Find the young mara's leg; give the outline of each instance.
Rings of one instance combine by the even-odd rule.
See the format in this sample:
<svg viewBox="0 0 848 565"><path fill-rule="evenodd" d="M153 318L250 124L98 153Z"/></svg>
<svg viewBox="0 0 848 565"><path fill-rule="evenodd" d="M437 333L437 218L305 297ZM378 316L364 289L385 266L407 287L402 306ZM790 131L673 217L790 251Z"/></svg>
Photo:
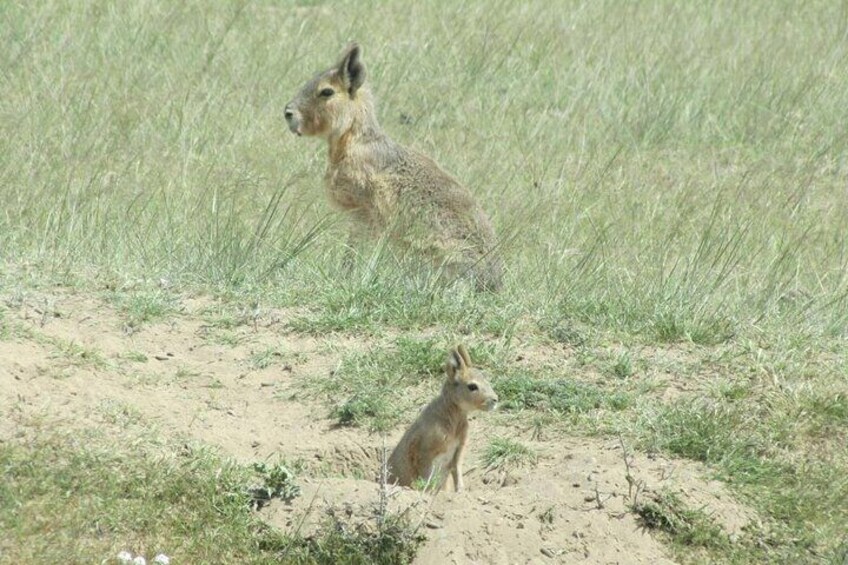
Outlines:
<svg viewBox="0 0 848 565"><path fill-rule="evenodd" d="M451 464L451 472L456 492L461 492L464 488L462 472L463 455L465 448L467 437L467 427L466 427L460 431L460 441Z"/></svg>

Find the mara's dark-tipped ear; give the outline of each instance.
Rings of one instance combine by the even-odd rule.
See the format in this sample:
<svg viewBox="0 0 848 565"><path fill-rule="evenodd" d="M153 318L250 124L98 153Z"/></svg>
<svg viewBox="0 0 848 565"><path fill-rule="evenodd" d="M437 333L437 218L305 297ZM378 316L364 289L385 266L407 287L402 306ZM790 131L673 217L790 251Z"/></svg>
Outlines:
<svg viewBox="0 0 848 565"><path fill-rule="evenodd" d="M345 88L351 96L354 96L357 90L364 84L365 78L365 68L360 58L361 54L361 47L356 43L351 43L345 50L342 55L338 68L338 72L343 82Z"/></svg>
<svg viewBox="0 0 848 565"><path fill-rule="evenodd" d="M446 365L446 372L449 378L453 380L460 380L469 366L466 360L467 358L467 353L461 344L450 351Z"/></svg>

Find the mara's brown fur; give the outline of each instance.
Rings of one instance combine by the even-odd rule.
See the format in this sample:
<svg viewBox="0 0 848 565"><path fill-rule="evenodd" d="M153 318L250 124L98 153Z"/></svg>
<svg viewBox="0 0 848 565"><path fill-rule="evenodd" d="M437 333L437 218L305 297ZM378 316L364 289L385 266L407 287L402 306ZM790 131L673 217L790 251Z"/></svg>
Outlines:
<svg viewBox="0 0 848 565"><path fill-rule="evenodd" d="M419 480L436 491L442 490L450 471L457 492L463 490L462 459L468 436L468 413L477 410L493 410L496 406L498 399L485 374L474 367L464 346L460 345L450 351L445 368L447 378L443 385L441 394L427 405L396 446L388 460L388 479L390 483L408 486Z"/></svg>
<svg viewBox="0 0 848 565"><path fill-rule="evenodd" d="M316 136L327 139L329 164L324 178L331 203L352 216L351 245L360 238L386 235L402 247L424 256L453 276L469 273L480 290L497 290L501 287L502 271L495 233L490 220L468 190L427 156L396 143L384 132L377 121L373 98L367 85L359 45L353 44L346 49L336 65L312 78L285 108L285 117L291 131L298 135Z"/></svg>

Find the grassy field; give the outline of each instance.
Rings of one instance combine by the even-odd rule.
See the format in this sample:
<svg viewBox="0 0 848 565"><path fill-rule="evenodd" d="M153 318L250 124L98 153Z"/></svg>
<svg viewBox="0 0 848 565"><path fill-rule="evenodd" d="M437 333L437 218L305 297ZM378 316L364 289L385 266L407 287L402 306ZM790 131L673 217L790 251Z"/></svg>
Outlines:
<svg viewBox="0 0 848 565"><path fill-rule="evenodd" d="M467 2L173 2L168 1L0 3L0 202L0 338L26 338L4 321L4 308L31 289L58 285L109 298L133 325L169 315L180 293L201 292L244 308L288 307L298 312L288 326L299 335L377 336L391 342L393 352L345 356L334 384L315 383L310 395L341 385L351 399L331 412L342 424L384 429L395 424L399 407L385 399L385 386L413 386L416 381L381 382L370 378L389 365L413 372L438 363L444 343L465 338L500 377L496 383L507 413L524 423L574 434L620 436L637 448L704 462L762 517L762 527L740 543L697 543L658 515L666 498L645 511L681 560L841 562L848 557L848 4L841 2L730 1ZM312 73L332 63L345 42L359 40L382 124L394 138L431 155L472 189L491 215L503 240L507 284L498 295L478 295L462 284L447 285L397 262L389 250L377 250L347 273L341 267L346 222L330 210L323 193L324 146L289 134L282 117L283 106ZM99 456L67 445L55 456L49 429L34 446L0 443L0 461L23 493L43 484L59 490L76 467L87 478ZM205 535L207 504L215 506L214 469L204 454L187 479L168 476L160 486L193 518L161 521L156 540ZM259 562L275 554L254 537L253 518L230 499L218 529L231 539L232 558ZM0 525L17 524L11 544L29 544L39 533L27 525L43 519L70 533L76 514L17 516L0 505ZM653 350L696 351L663 369L684 385L676 395L651 395L655 383L638 378L657 365ZM525 346L570 348L575 353L567 365L544 365L530 375L513 361ZM24 466L20 461L47 457L80 458L79 466ZM139 517L130 511L116 516L113 531L138 531ZM507 442L492 446L492 461L529 454ZM105 500L138 483L128 475L129 487L96 481ZM571 380L583 370L604 376L590 384ZM198 483L200 503L176 495ZM423 344L402 335L424 330L434 337ZM201 541L186 554L209 561Z"/></svg>

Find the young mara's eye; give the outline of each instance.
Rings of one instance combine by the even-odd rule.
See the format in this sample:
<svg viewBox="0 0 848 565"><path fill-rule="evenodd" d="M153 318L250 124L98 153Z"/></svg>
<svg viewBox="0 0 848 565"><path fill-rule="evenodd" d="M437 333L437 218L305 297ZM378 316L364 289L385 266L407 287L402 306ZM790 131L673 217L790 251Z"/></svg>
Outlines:
<svg viewBox="0 0 848 565"><path fill-rule="evenodd" d="M477 391L478 389L478 385L473 383L467 385L469 391Z"/></svg>
<svg viewBox="0 0 848 565"><path fill-rule="evenodd" d="M331 97L335 93L333 89L331 88L325 88L320 91L319 95L322 97L327 98Z"/></svg>

